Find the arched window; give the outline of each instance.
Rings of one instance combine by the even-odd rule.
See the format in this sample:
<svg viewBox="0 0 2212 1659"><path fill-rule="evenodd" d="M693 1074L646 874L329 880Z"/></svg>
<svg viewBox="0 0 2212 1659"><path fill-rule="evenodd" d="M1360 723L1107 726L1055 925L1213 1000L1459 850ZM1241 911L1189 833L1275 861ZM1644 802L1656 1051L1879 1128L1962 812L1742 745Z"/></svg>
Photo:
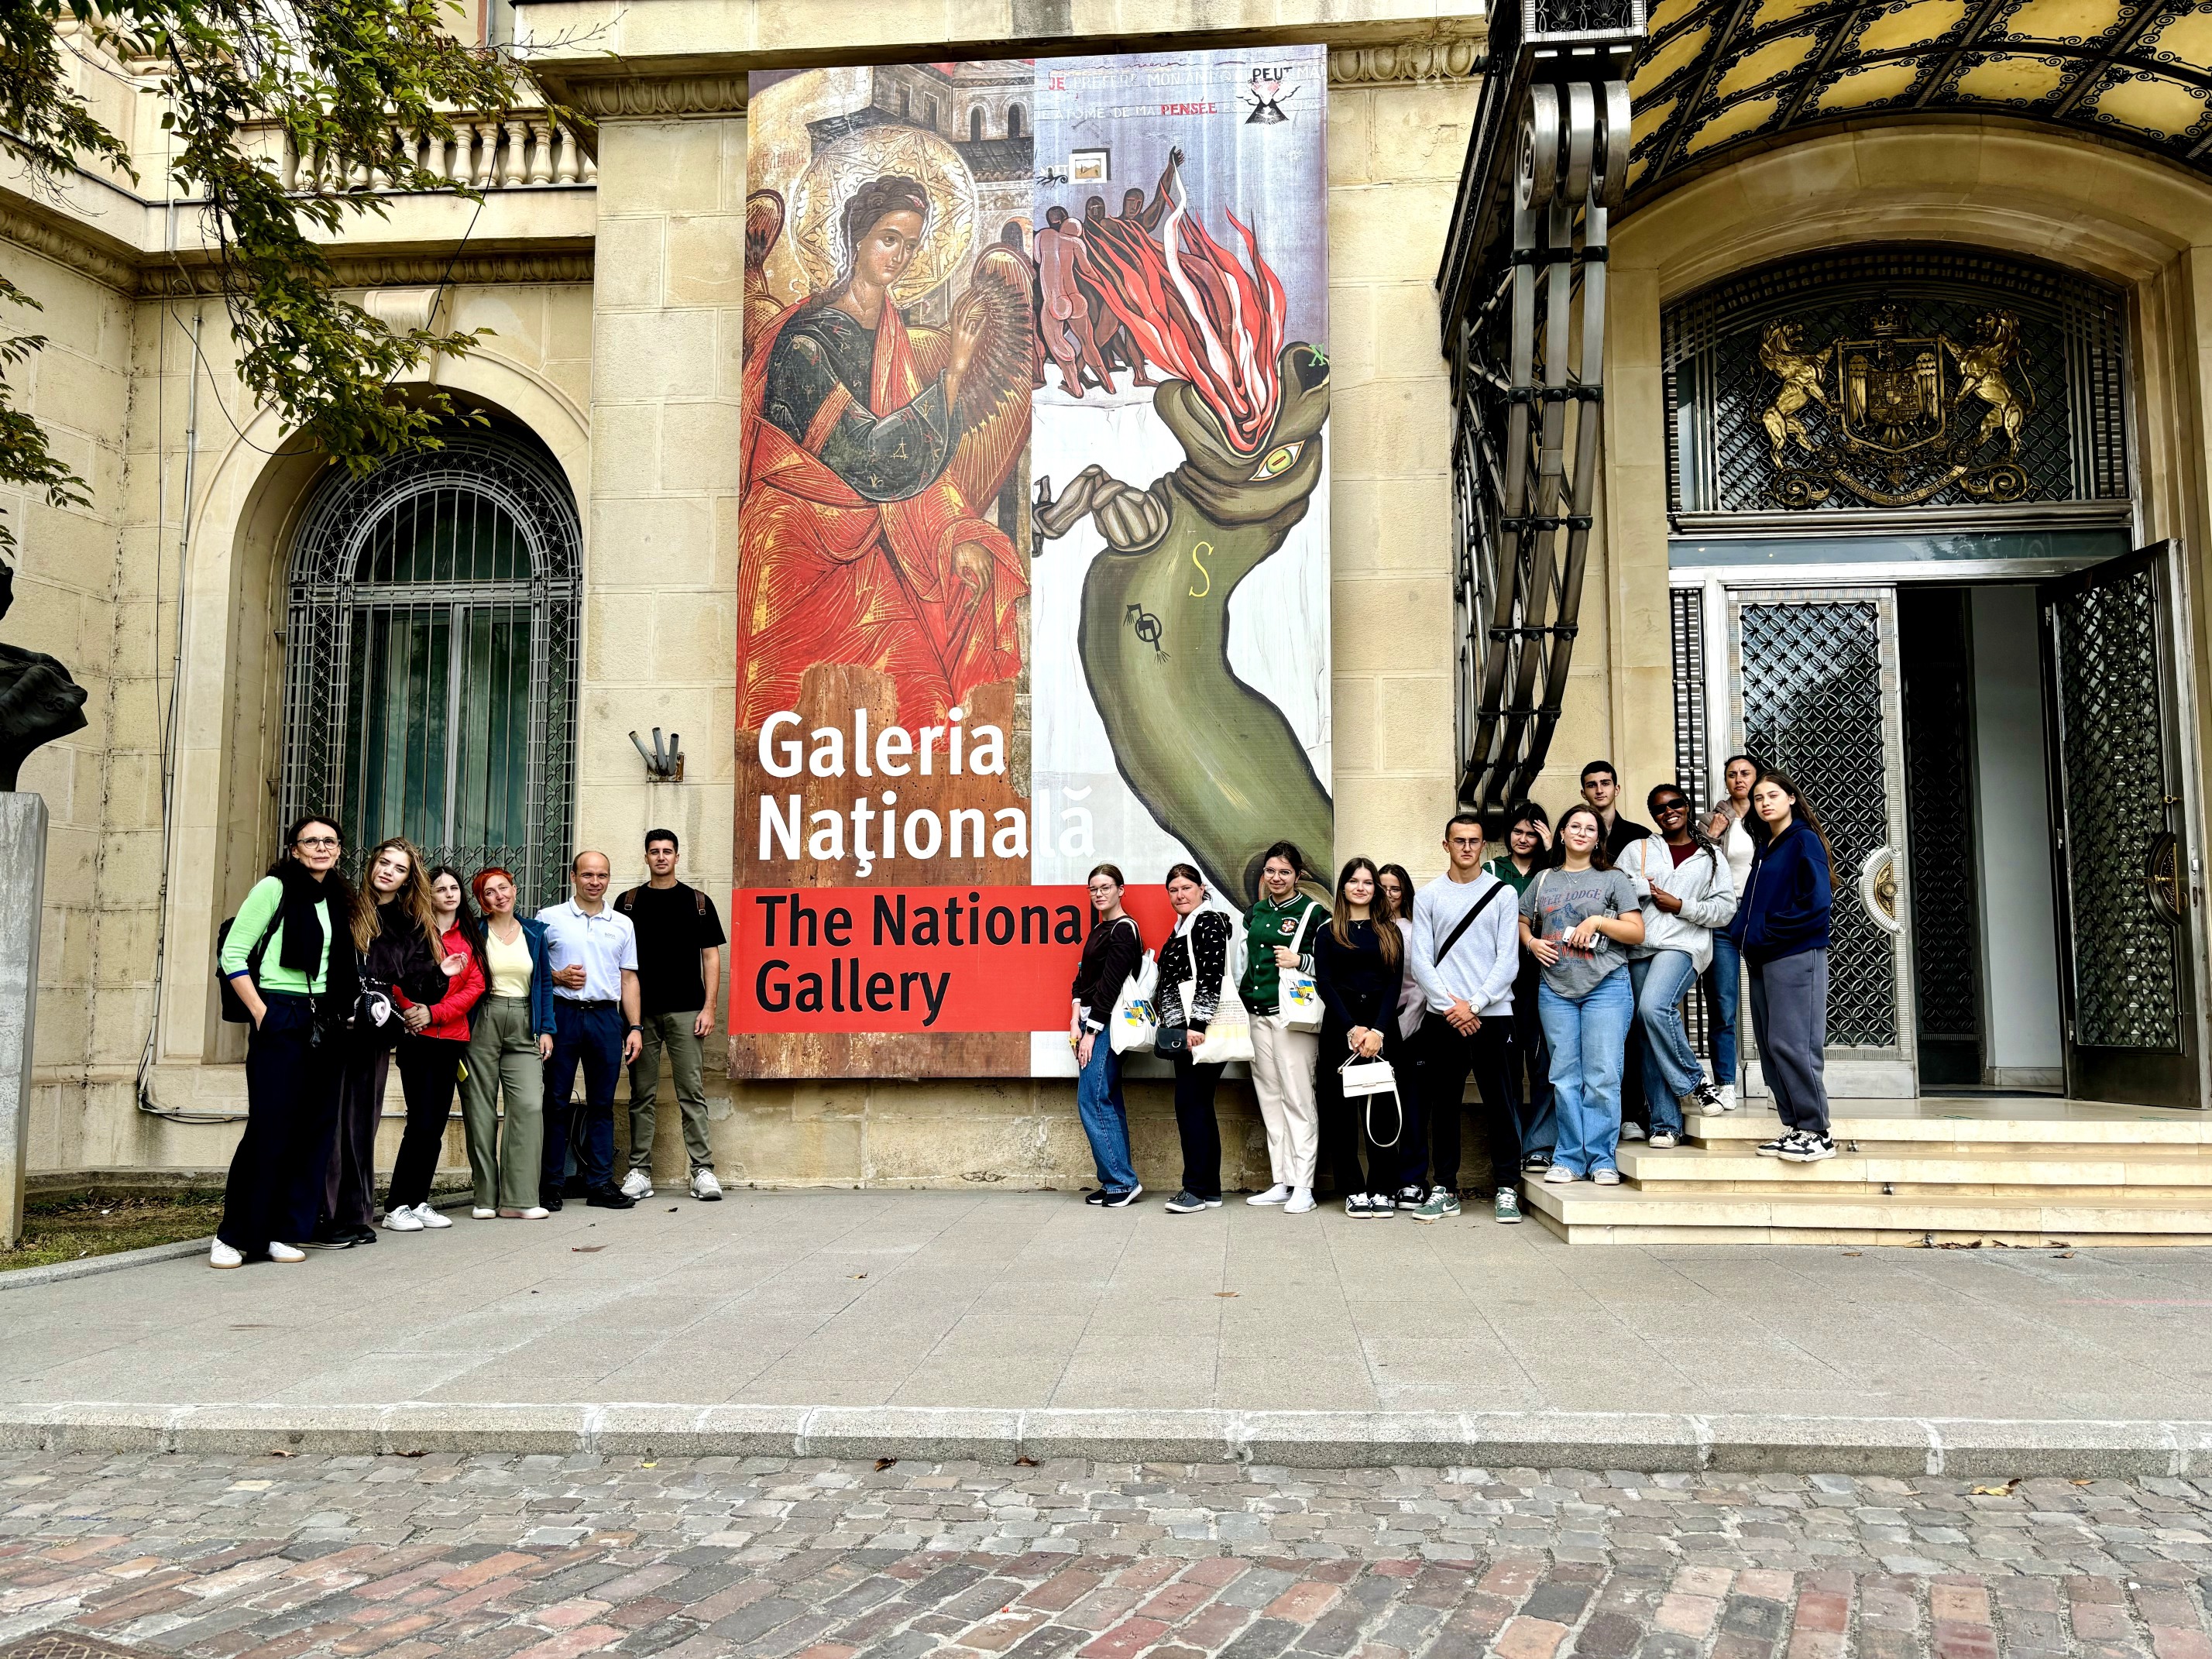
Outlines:
<svg viewBox="0 0 2212 1659"><path fill-rule="evenodd" d="M979 142L984 137L984 116L982 109L978 106L970 109L969 126L970 142Z"/></svg>
<svg viewBox="0 0 2212 1659"><path fill-rule="evenodd" d="M1024 137L1024 112L1022 106L1016 104L1009 106L1007 113L1007 136L1009 139L1019 140Z"/></svg>
<svg viewBox="0 0 2212 1659"><path fill-rule="evenodd" d="M562 892L571 817L580 535L572 491L549 454L524 436L471 432L450 438L441 450L401 456L359 478L339 472L325 482L305 514L291 562L283 811L286 822L305 811L333 811L343 823L354 858L387 836L406 836L434 862L449 862L467 873L495 863L515 871L525 903L553 902Z"/></svg>

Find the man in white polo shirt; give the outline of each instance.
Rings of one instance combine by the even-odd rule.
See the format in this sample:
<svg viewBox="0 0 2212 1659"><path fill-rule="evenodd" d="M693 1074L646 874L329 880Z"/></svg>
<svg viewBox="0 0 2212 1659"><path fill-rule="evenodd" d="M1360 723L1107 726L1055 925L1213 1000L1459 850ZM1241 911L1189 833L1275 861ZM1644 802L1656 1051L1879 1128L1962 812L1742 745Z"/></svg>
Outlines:
<svg viewBox="0 0 2212 1659"><path fill-rule="evenodd" d="M561 1209L571 1144L588 1206L614 1209L634 1207L613 1182L612 1100L622 1066L636 1059L641 1045L636 944L632 922L605 902L611 867L604 854L585 850L572 860L572 899L539 910L535 920L545 926L556 1015L553 1048L544 1065L544 1132L541 1202L547 1209ZM572 1112L568 1099L579 1065L584 1072L586 1100Z"/></svg>

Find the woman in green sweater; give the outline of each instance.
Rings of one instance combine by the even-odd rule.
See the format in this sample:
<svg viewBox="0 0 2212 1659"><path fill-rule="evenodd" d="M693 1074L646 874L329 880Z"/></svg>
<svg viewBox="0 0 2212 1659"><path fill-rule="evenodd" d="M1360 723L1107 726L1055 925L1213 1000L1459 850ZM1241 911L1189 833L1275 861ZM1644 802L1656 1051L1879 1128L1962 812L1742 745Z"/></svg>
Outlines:
<svg viewBox="0 0 2212 1659"><path fill-rule="evenodd" d="M219 965L253 1023L246 1061L249 1120L229 1169L223 1214L210 1255L211 1267L234 1268L251 1260L303 1261L299 1243L311 1237L316 1226L336 1121L340 1079L337 1024L357 994L357 970L349 928L356 898L337 868L343 836L334 821L311 814L290 828L284 854L247 895L222 946Z"/></svg>

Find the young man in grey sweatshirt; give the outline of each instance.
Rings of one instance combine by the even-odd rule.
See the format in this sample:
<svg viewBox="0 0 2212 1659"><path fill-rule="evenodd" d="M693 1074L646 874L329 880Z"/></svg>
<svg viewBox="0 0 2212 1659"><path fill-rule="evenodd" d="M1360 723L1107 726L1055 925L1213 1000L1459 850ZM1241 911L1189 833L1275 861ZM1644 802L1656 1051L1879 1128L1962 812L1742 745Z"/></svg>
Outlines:
<svg viewBox="0 0 2212 1659"><path fill-rule="evenodd" d="M1496 1220L1513 1224L1522 1219L1516 1188L1526 1137L1509 1063L1513 993L1519 962L1517 907L1512 890L1481 868L1486 836L1480 818L1463 811L1444 827L1447 872L1415 895L1407 951L1409 968L1423 994L1427 1012L1416 1039L1421 1082L1419 1106L1407 1123L1410 1163L1415 1168L1425 1149L1429 1159L1426 1192L1401 1191L1399 1202L1418 1219L1431 1221L1459 1213L1460 1112L1465 1083L1472 1073L1480 1091L1489 1129Z"/></svg>

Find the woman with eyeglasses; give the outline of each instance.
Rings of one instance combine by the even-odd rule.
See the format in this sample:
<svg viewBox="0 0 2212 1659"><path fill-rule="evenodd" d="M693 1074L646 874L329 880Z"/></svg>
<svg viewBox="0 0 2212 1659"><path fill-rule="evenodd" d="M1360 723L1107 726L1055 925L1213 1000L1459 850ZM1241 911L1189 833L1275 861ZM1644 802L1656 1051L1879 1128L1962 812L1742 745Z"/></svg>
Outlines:
<svg viewBox="0 0 2212 1659"><path fill-rule="evenodd" d="M404 838L392 837L370 851L363 887L357 893L349 933L362 992L339 1043L343 1076L337 1132L326 1171L324 1218L311 1243L324 1249L346 1249L375 1242L375 1146L392 1054L405 1030L404 1001L434 1004L441 999L460 965L446 966L428 874L420 854Z"/></svg>
<svg viewBox="0 0 2212 1659"><path fill-rule="evenodd" d="M1773 1093L1784 1133L1756 1147L1758 1154L1803 1164L1834 1157L1824 1070L1832 895L1831 853L1817 816L1790 776L1768 768L1753 787L1754 859L1730 929L1747 967L1753 1028L1765 1079Z"/></svg>
<svg viewBox="0 0 2212 1659"><path fill-rule="evenodd" d="M1523 1091L1524 1144L1521 1165L1523 1174L1540 1176L1550 1165L1556 1130L1554 1100L1549 1077L1550 1055L1537 1003L1542 965L1523 948L1515 986L1509 1066L1514 1080ZM1545 810L1534 801L1524 801L1509 809L1504 850L1486 862L1483 868L1512 890L1517 901L1550 855L1553 830Z"/></svg>
<svg viewBox="0 0 2212 1659"><path fill-rule="evenodd" d="M1642 902L1644 939L1631 953L1630 969L1640 1030L1645 1097L1651 1115L1649 1145L1662 1151L1680 1144L1684 1103L1704 1104L1706 1085L1679 1006L1686 992L1711 963L1716 930L1724 928L1735 912L1735 893L1723 852L1695 818L1688 795L1676 784L1662 784L1650 793L1647 803L1659 828L1651 837L1624 850L1619 867L1630 877Z"/></svg>
<svg viewBox="0 0 2212 1659"><path fill-rule="evenodd" d="M1556 1144L1546 1184L1568 1184L1585 1176L1600 1185L1617 1185L1624 1052L1634 1006L1626 953L1644 939L1640 902L1629 878L1611 867L1605 848L1606 827L1595 807L1577 804L1559 820L1552 855L1521 896L1521 942L1542 966L1538 1010L1552 1053L1550 1076L1555 1097Z"/></svg>
<svg viewBox="0 0 2212 1659"><path fill-rule="evenodd" d="M1705 1109L1719 1112L1733 1111L1738 1105L1740 1005L1743 979L1742 958L1728 929L1715 932L1713 961L1705 981L1713 1081L1700 1098ZM1741 754L1729 757L1723 772L1723 795L1707 820L1706 830L1720 845L1729 866L1733 890L1740 896L1744 892L1754 853L1751 793L1760 769L1750 756Z"/></svg>
<svg viewBox="0 0 2212 1659"><path fill-rule="evenodd" d="M1124 882L1121 871L1110 863L1096 866L1087 880L1095 921L1083 947L1073 985L1070 1038L1079 1064L1078 1105L1080 1120L1094 1156L1099 1185L1085 1200L1092 1206L1124 1207L1139 1199L1143 1190L1133 1167L1118 1056L1113 1048L1109 1030L1126 981L1140 962L1143 948L1139 928L1121 906Z"/></svg>
<svg viewBox="0 0 2212 1659"><path fill-rule="evenodd" d="M517 886L511 872L495 866L477 873L471 885L483 917L483 962L487 988L472 1024L463 1093L465 1130L474 1186L473 1218L544 1219L550 1212L539 1203L544 1143L544 1066L553 1052L556 1014L546 924L515 915Z"/></svg>
<svg viewBox="0 0 2212 1659"><path fill-rule="evenodd" d="M251 1020L246 1067L248 1121L229 1167L223 1211L209 1259L212 1268L234 1269L250 1261L302 1261L322 1205L325 1167L337 1118L340 1076L336 1025L357 994L351 949L331 947L351 916L356 896L337 868L343 835L334 821L311 814L291 826L284 853L251 890L224 936L219 968Z"/></svg>
<svg viewBox="0 0 2212 1659"><path fill-rule="evenodd" d="M448 979L443 999L427 1006L400 997L404 1029L396 1054L407 1108L406 1123L387 1191L383 1225L389 1231L407 1231L447 1229L453 1224L428 1202L471 1035L472 1012L484 993L481 931L467 904L459 872L441 865L429 874L434 927L440 934Z"/></svg>

